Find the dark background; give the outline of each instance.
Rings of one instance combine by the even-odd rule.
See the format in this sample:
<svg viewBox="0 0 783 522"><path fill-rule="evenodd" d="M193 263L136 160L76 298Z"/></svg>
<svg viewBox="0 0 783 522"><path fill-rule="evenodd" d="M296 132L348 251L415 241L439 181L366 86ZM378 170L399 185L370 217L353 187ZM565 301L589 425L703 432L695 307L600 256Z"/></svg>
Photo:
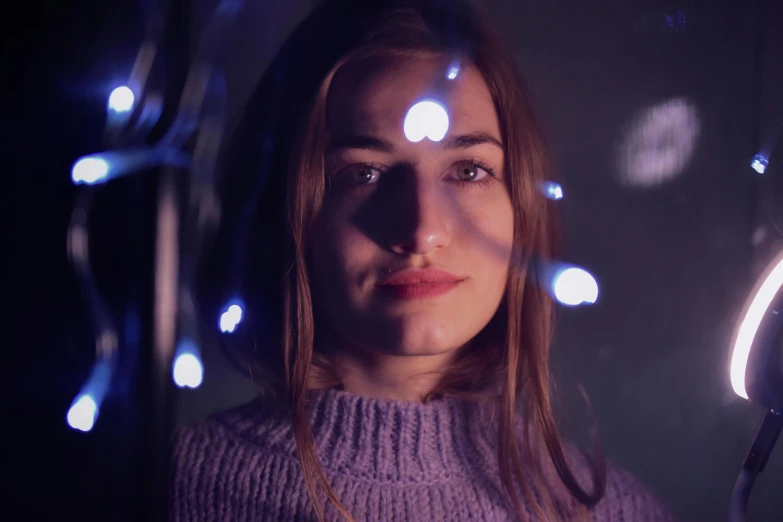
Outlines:
<svg viewBox="0 0 783 522"><path fill-rule="evenodd" d="M563 183L567 260L591 269L602 287L598 305L561 312L559 334L553 353L557 379L564 393L565 433L580 441L586 413L574 390L581 383L589 394L609 457L644 480L685 522L725 520L732 486L764 409L735 397L728 379L729 351L739 313L756 276L782 244L774 223L783 219L783 173L773 158L766 175L757 177L747 165L783 109L783 6L776 0L666 1L486 0L485 5L513 47L535 93ZM94 431L86 435L66 428L65 413L92 364L93 343L85 305L66 257L65 232L75 193L68 176L75 158L100 149L106 96L130 73L151 2L38 2L4 7L3 68L0 96L0 143L6 168L2 193L6 302L11 311L5 328L11 398L3 429L9 465L3 467L11 504L3 520L129 520L149 517L145 502L152 467L147 461L147 413L143 405L149 363L145 339L126 335L147 318L143 313L152 259L151 211L154 198L145 179L115 181L100 195L93 235L95 273L124 332L121 372ZM309 11L311 1L261 0L250 2L218 54L228 80L233 123L266 64L289 31ZM670 103L676 129L686 107L694 133L693 151L683 166L656 183L628 183L618 159L635 122L651 108ZM251 397L253 386L231 370L215 345L205 345L206 380L199 390L178 394L177 422L188 422ZM783 450L777 447L751 498L748 521L783 521ZM182 19L196 38L214 4L198 0L190 17ZM673 131L651 146L661 154L681 145L684 136Z"/></svg>

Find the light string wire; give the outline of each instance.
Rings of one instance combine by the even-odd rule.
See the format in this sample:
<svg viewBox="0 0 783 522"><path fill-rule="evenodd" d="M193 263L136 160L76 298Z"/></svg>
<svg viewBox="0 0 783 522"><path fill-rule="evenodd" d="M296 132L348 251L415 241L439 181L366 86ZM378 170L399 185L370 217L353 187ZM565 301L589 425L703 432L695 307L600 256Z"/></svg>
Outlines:
<svg viewBox="0 0 783 522"><path fill-rule="evenodd" d="M227 118L227 90L225 78L214 62L229 25L244 7L241 0L222 0L214 10L197 48L196 56L188 71L176 116L165 134L156 144L144 146L150 132L158 123L164 104L163 89L150 86L167 23L178 23L170 18L171 0L161 0L152 11L147 37L139 49L129 80L129 88L142 103L135 102L133 108L121 116L109 108L103 136L106 152L95 156L108 158L125 170L119 174L129 174L157 167L184 169L188 171L187 188L188 203L183 218L179 278L178 337L192 340L197 350L197 306L192 289L201 254L210 241L219 221L219 199L215 189L217 158L221 149ZM106 394L116 371L119 348L117 329L94 278L90 262L89 235L91 212L103 186L80 186L68 229L68 255L90 312L90 318L96 341L96 359L92 373L72 404L68 417L69 425L88 432L96 420L101 401ZM87 421L79 422L77 403L83 406L85 396L92 401ZM186 147L195 135L195 143L190 152Z"/></svg>

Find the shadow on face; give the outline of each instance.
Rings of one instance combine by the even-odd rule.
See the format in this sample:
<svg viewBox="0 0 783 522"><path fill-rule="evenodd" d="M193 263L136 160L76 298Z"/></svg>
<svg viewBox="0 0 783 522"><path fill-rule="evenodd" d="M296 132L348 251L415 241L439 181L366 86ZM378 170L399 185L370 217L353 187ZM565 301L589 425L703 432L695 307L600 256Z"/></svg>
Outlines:
<svg viewBox="0 0 783 522"><path fill-rule="evenodd" d="M337 343L390 354L422 355L452 352L467 343L490 321L503 298L513 240L513 210L504 178L504 151L493 100L481 75L473 67L466 66L443 98L450 114L450 128L444 139L436 143L427 138L415 143L407 140L403 131L404 117L413 103L430 94L448 63L437 57L361 62L344 67L336 76L330 88L327 111L327 193L311 240L309 262L315 302ZM390 276L402 270L436 268L454 276L459 282L443 292L391 292L382 284Z"/></svg>

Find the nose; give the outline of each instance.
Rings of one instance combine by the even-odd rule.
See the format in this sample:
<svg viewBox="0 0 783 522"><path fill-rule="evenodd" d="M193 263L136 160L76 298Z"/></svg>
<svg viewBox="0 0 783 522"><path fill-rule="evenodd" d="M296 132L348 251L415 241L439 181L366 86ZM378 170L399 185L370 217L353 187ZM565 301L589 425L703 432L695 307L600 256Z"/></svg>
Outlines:
<svg viewBox="0 0 783 522"><path fill-rule="evenodd" d="M411 172L403 175L390 208L388 231L388 246L394 253L410 255L414 254L426 255L449 246L453 229L451 216L452 210L447 191L440 187L441 181L436 179L427 179L415 173Z"/></svg>

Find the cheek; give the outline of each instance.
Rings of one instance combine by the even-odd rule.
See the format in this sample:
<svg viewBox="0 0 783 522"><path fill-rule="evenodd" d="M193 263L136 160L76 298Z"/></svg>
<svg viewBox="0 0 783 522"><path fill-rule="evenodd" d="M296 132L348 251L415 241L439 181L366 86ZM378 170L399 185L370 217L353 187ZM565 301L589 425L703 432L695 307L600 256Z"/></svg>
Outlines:
<svg viewBox="0 0 783 522"><path fill-rule="evenodd" d="M330 293L345 287L349 281L354 281L361 276L361 268L367 265L372 258L374 251L370 242L363 234L346 219L342 219L339 214L326 216L313 232L314 240L312 252L309 262L312 272L316 274L318 286L328 289Z"/></svg>
<svg viewBox="0 0 783 522"><path fill-rule="evenodd" d="M474 207L467 206L464 210L466 229L466 237L469 242L469 249L484 263L493 270L503 269L507 268L512 254L514 230L512 205L507 195L503 195L486 202L480 206Z"/></svg>
<svg viewBox="0 0 783 522"><path fill-rule="evenodd" d="M344 264L357 257L361 257L362 250L367 248L365 247L362 235L347 219L340 219L339 216L329 220L323 229L321 240L324 249L330 252L329 258L338 263Z"/></svg>

